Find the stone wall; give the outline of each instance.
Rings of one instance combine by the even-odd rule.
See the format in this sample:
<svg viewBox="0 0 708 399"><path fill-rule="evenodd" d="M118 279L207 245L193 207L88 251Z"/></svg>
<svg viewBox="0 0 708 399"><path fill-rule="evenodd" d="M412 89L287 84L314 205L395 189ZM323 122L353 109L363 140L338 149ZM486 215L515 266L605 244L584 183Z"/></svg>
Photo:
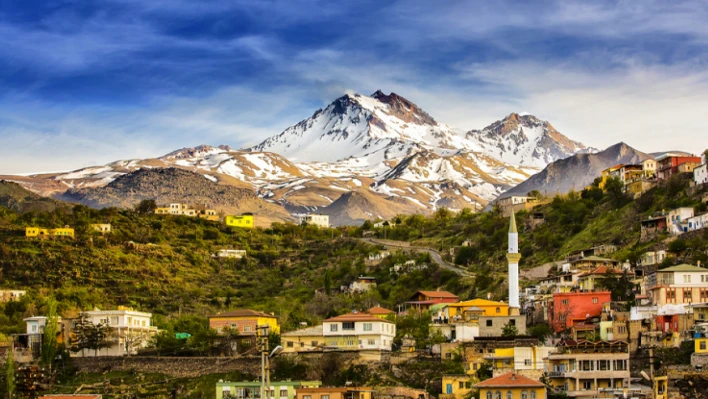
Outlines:
<svg viewBox="0 0 708 399"><path fill-rule="evenodd" d="M82 358L72 358L71 364L77 368L79 373L84 372L119 371L134 371L144 373L157 373L179 378L194 377L216 373L239 372L252 376L260 376L260 357L241 357L237 358L217 357L86 357Z"/></svg>

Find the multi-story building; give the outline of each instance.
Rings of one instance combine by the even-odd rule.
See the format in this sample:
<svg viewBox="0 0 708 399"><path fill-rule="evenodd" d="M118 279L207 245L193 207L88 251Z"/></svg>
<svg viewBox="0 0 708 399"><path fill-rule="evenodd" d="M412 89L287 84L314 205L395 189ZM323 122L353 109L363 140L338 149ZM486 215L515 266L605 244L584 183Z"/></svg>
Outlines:
<svg viewBox="0 0 708 399"><path fill-rule="evenodd" d="M690 207L680 207L682 208L677 208L670 211L666 214L667 224L667 228L670 234L675 235L679 235L683 233L688 231L688 227L686 223L688 219L694 217L694 208Z"/></svg>
<svg viewBox="0 0 708 399"><path fill-rule="evenodd" d="M405 303L408 307L420 310L429 310L432 305L443 303L455 303L459 301L459 297L447 291L418 291L408 299Z"/></svg>
<svg viewBox="0 0 708 399"><path fill-rule="evenodd" d="M463 399L468 396L472 388L472 383L470 375L466 374L450 374L442 376L442 387L443 391L439 399Z"/></svg>
<svg viewBox="0 0 708 399"><path fill-rule="evenodd" d="M300 217L300 224L314 225L318 226L322 228L326 228L330 227L329 219L329 215L315 214L307 214L309 215L304 215Z"/></svg>
<svg viewBox="0 0 708 399"><path fill-rule="evenodd" d="M221 381L216 383L216 399L261 399L261 381L243 381L239 382ZM322 385L320 381L290 381L272 382L272 380L269 388L270 392L266 397L277 399L296 399L296 390L299 388L316 388Z"/></svg>
<svg viewBox="0 0 708 399"><path fill-rule="evenodd" d="M687 228L688 231L693 231L697 230L702 229L708 226L708 212L703 214L694 216L685 220L684 224Z"/></svg>
<svg viewBox="0 0 708 399"><path fill-rule="evenodd" d="M644 171L644 176L647 178L655 178L656 176L657 164L655 159L651 158L645 160L641 163L643 171Z"/></svg>
<svg viewBox="0 0 708 399"><path fill-rule="evenodd" d="M558 346L558 351L547 356L551 385L556 392L564 392L570 397L578 397L591 396L597 398L615 398L615 393L621 393L629 384L630 373L629 362L630 357L627 343L620 341L584 341L564 340Z"/></svg>
<svg viewBox="0 0 708 399"><path fill-rule="evenodd" d="M251 214L243 214L239 216L230 215L225 217L224 221L227 226L245 228L255 228L255 223L254 216Z"/></svg>
<svg viewBox="0 0 708 399"><path fill-rule="evenodd" d="M114 310L101 310L97 309L84 312L89 323L96 325L100 324L109 326L112 330L108 340L110 346L100 349L98 351L78 352L73 356L122 356L136 354L138 350L147 346L150 340L158 331L157 327L152 325L152 313L136 311L132 308L121 306ZM76 318L71 320L70 327L67 332L70 339L74 336L79 320L80 319Z"/></svg>
<svg viewBox="0 0 708 399"><path fill-rule="evenodd" d="M701 164L694 169L694 180L695 184L708 184L708 165L705 152L701 157Z"/></svg>
<svg viewBox="0 0 708 399"><path fill-rule="evenodd" d="M372 387L320 387L316 388L312 387L304 388L296 388L296 395L295 399L372 399L372 395L374 391Z"/></svg>
<svg viewBox="0 0 708 399"><path fill-rule="evenodd" d="M553 300L549 304L549 323L552 329L557 332L570 328L575 323L584 321L589 317L597 317L601 315L604 303L611 301L611 293L608 291L596 291L594 292L579 292L557 293L553 295Z"/></svg>
<svg viewBox="0 0 708 399"><path fill-rule="evenodd" d="M540 280L540 288L542 292L551 294L553 293L570 292L577 286L579 277L581 273L574 273L569 271L559 274L546 277Z"/></svg>
<svg viewBox="0 0 708 399"><path fill-rule="evenodd" d="M323 325L315 326L288 332L281 334L281 343L286 353L299 352L303 352L322 351L324 347Z"/></svg>
<svg viewBox="0 0 708 399"><path fill-rule="evenodd" d="M673 305L708 302L708 269L692 265L683 264L658 270L648 276L647 285L647 289L650 292L651 304L655 306L661 307L667 304Z"/></svg>
<svg viewBox="0 0 708 399"><path fill-rule="evenodd" d="M209 328L216 330L219 334L234 333L238 337L236 350L239 351L247 350L254 347L259 333L259 327L264 326L268 326L269 332L280 333L280 327L277 319L274 315L258 311L247 309L237 309L209 316Z"/></svg>
<svg viewBox="0 0 708 399"><path fill-rule="evenodd" d="M323 334L326 348L338 350L379 350L390 351L393 340L395 337L396 327L394 322L376 317L365 313L350 313L328 319L323 322Z"/></svg>
<svg viewBox="0 0 708 399"><path fill-rule="evenodd" d="M570 270L575 270L583 272L591 271L603 266L611 269L615 269L619 267L620 262L612 259L596 256L587 256L569 261L569 265Z"/></svg>
<svg viewBox="0 0 708 399"><path fill-rule="evenodd" d="M585 273L581 274L578 278L578 286L581 291L593 291L597 288L595 283L598 281L602 281L605 279L612 278L616 279L620 278L624 273L620 270L616 269L612 269L605 266L601 266L601 267Z"/></svg>
<svg viewBox="0 0 708 399"><path fill-rule="evenodd" d="M665 180L678 173L691 173L695 168L701 164L701 158L694 156L686 156L682 154L666 153L656 158L657 164L657 177L659 181Z"/></svg>
<svg viewBox="0 0 708 399"><path fill-rule="evenodd" d="M489 379L476 384L475 386L479 391L479 399L546 399L546 389L545 385L538 381L515 373L507 373Z"/></svg>
<svg viewBox="0 0 708 399"><path fill-rule="evenodd" d="M507 197L499 198L496 202L496 204L499 208L503 217L510 217L512 213L518 212L524 210L530 210L537 206L548 202L535 197L521 196L509 196Z"/></svg>
<svg viewBox="0 0 708 399"><path fill-rule="evenodd" d="M599 184L599 188L604 190L604 188L606 184L608 179L615 177L619 177L617 172L621 169L623 165L622 164L618 164L613 166L606 169L601 172L601 180Z"/></svg>
<svg viewBox="0 0 708 399"><path fill-rule="evenodd" d="M485 355L485 359L491 362L494 377L511 372L513 372L536 380L540 379L545 370L545 359L549 354L557 351L557 347L531 346L522 346L524 347L502 348L496 348L494 353Z"/></svg>

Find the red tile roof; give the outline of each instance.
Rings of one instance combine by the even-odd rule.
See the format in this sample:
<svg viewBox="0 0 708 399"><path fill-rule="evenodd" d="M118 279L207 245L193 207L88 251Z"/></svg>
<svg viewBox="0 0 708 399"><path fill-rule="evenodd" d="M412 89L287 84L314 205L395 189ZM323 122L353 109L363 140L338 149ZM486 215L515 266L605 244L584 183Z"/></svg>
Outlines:
<svg viewBox="0 0 708 399"><path fill-rule="evenodd" d="M246 309L237 309L228 311L214 315L210 315L209 318L232 317L258 317L277 318L273 315L269 314L263 312Z"/></svg>
<svg viewBox="0 0 708 399"><path fill-rule="evenodd" d="M418 294L421 294L429 298L453 298L458 299L459 297L447 291L418 291L414 296Z"/></svg>
<svg viewBox="0 0 708 399"><path fill-rule="evenodd" d="M537 387L539 388L546 387L538 381L529 378L515 373L508 373L480 382L474 386L478 388L491 387Z"/></svg>
<svg viewBox="0 0 708 399"><path fill-rule="evenodd" d="M366 313L373 315L385 315L394 313L396 313L390 310L379 306L377 306L370 308Z"/></svg>
<svg viewBox="0 0 708 399"><path fill-rule="evenodd" d="M365 321L393 323L393 322L373 316L369 314L363 313L350 313L331 318L323 321L326 322L361 322Z"/></svg>
<svg viewBox="0 0 708 399"><path fill-rule="evenodd" d="M584 276L602 274L614 274L619 275L623 274L623 271L605 266L601 266L591 271L581 274L580 277Z"/></svg>

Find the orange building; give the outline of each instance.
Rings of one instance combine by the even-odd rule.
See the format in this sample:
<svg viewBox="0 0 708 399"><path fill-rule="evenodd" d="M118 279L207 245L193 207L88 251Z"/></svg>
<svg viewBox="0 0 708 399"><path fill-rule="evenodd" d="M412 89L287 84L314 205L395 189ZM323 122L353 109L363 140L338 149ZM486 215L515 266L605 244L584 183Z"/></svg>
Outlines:
<svg viewBox="0 0 708 399"><path fill-rule="evenodd" d="M577 322L585 321L589 317L600 316L603 308L603 303L611 302L611 293L608 291L592 291L588 292L577 292L557 293L553 294L553 299L549 304L548 312L550 324L553 331L558 332L570 327Z"/></svg>

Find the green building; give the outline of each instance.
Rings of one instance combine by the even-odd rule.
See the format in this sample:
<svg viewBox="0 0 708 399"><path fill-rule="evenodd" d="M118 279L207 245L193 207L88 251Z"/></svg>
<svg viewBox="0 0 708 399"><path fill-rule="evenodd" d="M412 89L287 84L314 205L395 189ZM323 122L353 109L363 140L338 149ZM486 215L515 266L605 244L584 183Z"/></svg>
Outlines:
<svg viewBox="0 0 708 399"><path fill-rule="evenodd" d="M216 399L260 399L260 393L261 385L260 381L250 381L232 382L227 381L223 382L217 382L216 387ZM270 387L271 391L270 397L277 399L295 399L295 389L304 387L307 388L316 388L321 386L321 381L295 381L277 382L271 381Z"/></svg>

